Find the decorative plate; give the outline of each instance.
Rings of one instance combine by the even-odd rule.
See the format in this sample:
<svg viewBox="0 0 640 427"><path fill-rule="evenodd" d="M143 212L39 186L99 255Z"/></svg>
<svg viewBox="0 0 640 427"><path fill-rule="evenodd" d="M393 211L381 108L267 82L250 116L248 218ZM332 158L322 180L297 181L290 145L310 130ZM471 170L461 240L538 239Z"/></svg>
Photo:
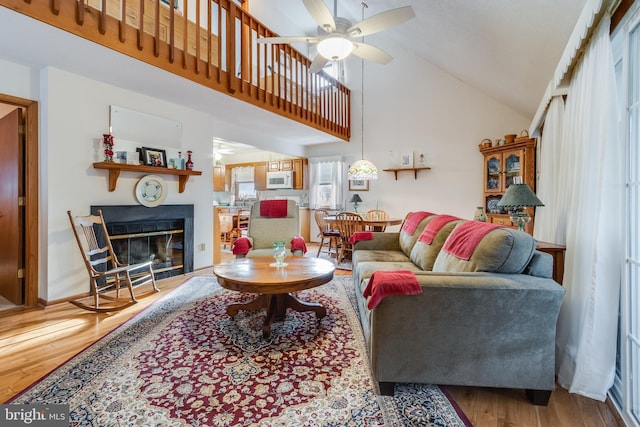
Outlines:
<svg viewBox="0 0 640 427"><path fill-rule="evenodd" d="M167 196L168 190L165 182L161 177L154 175L147 175L140 179L136 185L135 192L136 197L139 203L148 207L154 207L163 203Z"/></svg>

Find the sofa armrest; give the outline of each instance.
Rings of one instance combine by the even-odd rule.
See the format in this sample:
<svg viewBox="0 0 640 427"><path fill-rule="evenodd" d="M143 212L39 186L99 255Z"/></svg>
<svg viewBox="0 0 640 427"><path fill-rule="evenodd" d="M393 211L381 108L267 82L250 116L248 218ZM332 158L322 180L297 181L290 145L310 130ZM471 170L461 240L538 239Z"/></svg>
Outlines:
<svg viewBox="0 0 640 427"><path fill-rule="evenodd" d="M370 311L359 304L360 314L375 377L378 382L421 382L425 383L554 390L556 323L565 289L552 280L519 274L513 275L485 273L446 273L418 272L417 276L423 291L420 295L386 297L377 307Z"/></svg>
<svg viewBox="0 0 640 427"><path fill-rule="evenodd" d="M373 240L363 240L357 241L352 250L400 250L399 239L399 232L372 232L373 236Z"/></svg>

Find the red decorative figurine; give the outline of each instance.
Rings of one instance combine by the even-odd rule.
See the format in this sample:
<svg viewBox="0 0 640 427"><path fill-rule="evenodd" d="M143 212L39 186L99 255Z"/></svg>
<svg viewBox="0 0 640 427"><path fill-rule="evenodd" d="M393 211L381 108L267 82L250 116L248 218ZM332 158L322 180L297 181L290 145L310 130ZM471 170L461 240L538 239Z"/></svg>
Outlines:
<svg viewBox="0 0 640 427"><path fill-rule="evenodd" d="M104 147L105 162L113 162L113 157L114 153L113 148L114 144L113 137L111 134L103 134L103 142L105 149Z"/></svg>

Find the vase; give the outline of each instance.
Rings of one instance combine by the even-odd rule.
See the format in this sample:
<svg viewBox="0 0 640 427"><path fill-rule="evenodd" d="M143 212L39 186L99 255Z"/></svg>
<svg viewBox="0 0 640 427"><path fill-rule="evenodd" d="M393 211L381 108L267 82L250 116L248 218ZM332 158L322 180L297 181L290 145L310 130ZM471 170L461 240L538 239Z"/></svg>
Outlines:
<svg viewBox="0 0 640 427"><path fill-rule="evenodd" d="M482 222L487 222L488 219L483 207L477 207L477 208L474 215L474 220Z"/></svg>
<svg viewBox="0 0 640 427"><path fill-rule="evenodd" d="M273 254L275 261L275 265L278 266L282 266L284 265L284 261L286 257L286 251L285 242L283 241L277 241L273 243Z"/></svg>
<svg viewBox="0 0 640 427"><path fill-rule="evenodd" d="M113 137L111 134L103 134L104 153L105 157L104 161L107 162L113 162L113 153L114 155L113 148L114 144Z"/></svg>
<svg viewBox="0 0 640 427"><path fill-rule="evenodd" d="M192 151L187 151L187 155L188 157L186 163L186 169L189 170L193 170L194 165L191 159L192 153Z"/></svg>

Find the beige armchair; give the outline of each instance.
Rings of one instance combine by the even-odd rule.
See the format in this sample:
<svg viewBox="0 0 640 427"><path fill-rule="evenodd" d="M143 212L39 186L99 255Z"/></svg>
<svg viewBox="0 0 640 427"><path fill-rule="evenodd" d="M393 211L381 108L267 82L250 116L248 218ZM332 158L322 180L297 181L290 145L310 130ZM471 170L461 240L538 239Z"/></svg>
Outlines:
<svg viewBox="0 0 640 427"><path fill-rule="evenodd" d="M273 242L278 241L284 241L287 249L291 250L292 239L298 236L300 232L299 212L295 201L290 200L286 200L286 216L266 216L261 214L261 204L264 202L257 202L252 206L247 234L247 238L251 241L252 246L246 254L247 257L266 256L273 256ZM304 250L294 251L294 255L303 256ZM244 255L235 253L238 256Z"/></svg>

